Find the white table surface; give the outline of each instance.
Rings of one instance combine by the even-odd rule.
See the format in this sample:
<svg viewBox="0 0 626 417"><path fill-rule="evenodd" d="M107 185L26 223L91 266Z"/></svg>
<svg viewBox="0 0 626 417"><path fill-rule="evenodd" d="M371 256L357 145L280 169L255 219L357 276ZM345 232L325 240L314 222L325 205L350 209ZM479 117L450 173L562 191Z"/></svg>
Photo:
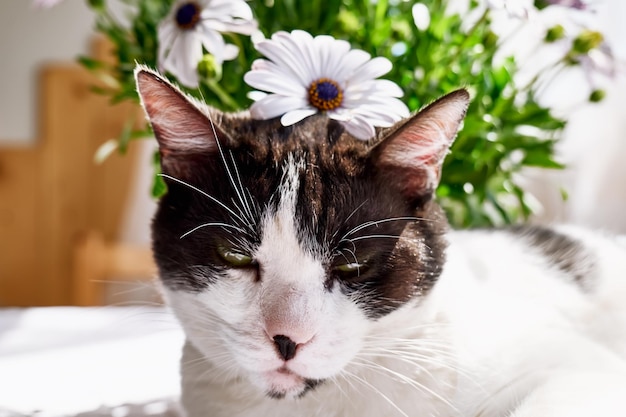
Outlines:
<svg viewBox="0 0 626 417"><path fill-rule="evenodd" d="M171 314L163 307L53 307L14 309L0 309L0 417L15 415L58 416L71 416L100 409L119 417L134 415L129 408L118 408L124 404L154 404L146 413L165 415L159 403L174 401L179 395L179 360L184 339L182 331Z"/></svg>

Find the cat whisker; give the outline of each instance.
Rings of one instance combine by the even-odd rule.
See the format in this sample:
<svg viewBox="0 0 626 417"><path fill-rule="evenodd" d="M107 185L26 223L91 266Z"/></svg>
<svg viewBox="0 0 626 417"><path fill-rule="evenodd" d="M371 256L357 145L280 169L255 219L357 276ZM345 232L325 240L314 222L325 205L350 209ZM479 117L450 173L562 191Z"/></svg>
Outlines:
<svg viewBox="0 0 626 417"><path fill-rule="evenodd" d="M475 416L478 417L493 415L493 409L490 413L491 404L496 402L496 408L502 407L500 403L501 399L500 395L510 389L510 393L504 395L517 398L519 390L514 389L516 385L527 381L528 379L533 377L533 371L529 371L513 377L508 381L493 389L491 389L487 392L481 384L476 384L481 390L483 394L487 397L479 403L474 409L476 409ZM520 402L513 399L510 403L515 404Z"/></svg>
<svg viewBox="0 0 626 417"><path fill-rule="evenodd" d="M237 366L232 356L226 353L213 355L211 360L203 355L201 357L183 364L186 366L201 366L204 364L208 364L207 368L196 377L201 380L206 375L211 374L212 379L219 379L232 380L237 372ZM215 367L214 363L219 363L220 367Z"/></svg>
<svg viewBox="0 0 626 417"><path fill-rule="evenodd" d="M378 351L366 352L361 352L359 356L375 358L384 358L393 359L413 366L429 375L431 378L435 379L431 372L425 365L430 365L449 370L467 377L471 376L456 365L456 362L452 356L447 357L438 352L427 355L425 354L409 354L402 352L390 350L385 353ZM433 354L441 356L441 358L434 357Z"/></svg>
<svg viewBox="0 0 626 417"><path fill-rule="evenodd" d="M450 349L451 347L450 343L442 339L431 339L429 338L413 339L387 337L365 336L366 346L370 345L373 346L396 346L409 349L414 348L435 348Z"/></svg>
<svg viewBox="0 0 626 417"><path fill-rule="evenodd" d="M347 239L347 237L359 231L369 227L376 226L380 224L396 221L415 221L426 220L420 217L408 216L403 217L399 217L389 218L378 220L365 222L360 225L355 227L349 231L343 236L341 240Z"/></svg>
<svg viewBox="0 0 626 417"><path fill-rule="evenodd" d="M467 369L461 367L457 356L451 350L451 345L442 341L423 339L414 339L416 340L405 339L404 343L393 342L393 348L387 348L379 342L374 344L366 342L362 351L359 355L371 357L384 357L392 359L397 359L418 366L422 366L419 364L430 364L453 371L475 385L480 386L479 382L475 380L473 374Z"/></svg>
<svg viewBox="0 0 626 417"><path fill-rule="evenodd" d="M408 384L413 387L434 397L449 407L456 412L458 412L458 410L451 401L416 380L412 379L407 376L372 361L362 359L358 364L369 369L382 373L386 373L400 381Z"/></svg>
<svg viewBox="0 0 626 417"><path fill-rule="evenodd" d="M250 212L243 188L237 167L232 152L230 154L233 165L239 183L235 182L235 181L222 147L219 140L215 126L211 117L209 119L217 147L223 164L229 178L230 183L238 198L240 203L248 210L249 216L246 220L249 220L246 224L252 231L253 229L252 225L254 221ZM246 213L237 205L236 205L242 217L246 217Z"/></svg>
<svg viewBox="0 0 626 417"><path fill-rule="evenodd" d="M340 251L339 252L349 264L348 258L344 255L343 256L343 251L347 251L353 258L355 263L359 263L358 259L354 250L351 250L347 248L344 248Z"/></svg>
<svg viewBox="0 0 626 417"><path fill-rule="evenodd" d="M400 330L403 332L413 331L416 330L427 331L429 330L438 331L442 329L451 328L450 324L446 322L430 322L428 323L421 323L406 327L403 326L401 329L393 328L395 329L389 329L385 332L378 333L365 336L366 338L391 340L392 339L402 341L412 341L415 339L407 338L397 338L388 336L391 332L396 333ZM433 339L427 339L430 340L435 340Z"/></svg>
<svg viewBox="0 0 626 417"><path fill-rule="evenodd" d="M344 256L343 251L340 251L336 253L339 254L345 260L348 265L350 263L350 259L345 255ZM350 251L353 255L352 254L353 258L354 256L355 262L359 262L356 259L356 255L355 257L354 252Z"/></svg>
<svg viewBox="0 0 626 417"><path fill-rule="evenodd" d="M253 210L253 212L254 218L258 218L260 210L259 205L257 200L253 197L248 188L244 188L247 195Z"/></svg>
<svg viewBox="0 0 626 417"><path fill-rule="evenodd" d="M381 396L384 400L396 410L404 417L409 417L407 413L404 411L397 405L386 395L376 387L363 378L353 373L352 373L345 370L342 372L359 382L365 386L369 388L377 394Z"/></svg>
<svg viewBox="0 0 626 417"><path fill-rule="evenodd" d="M367 351L376 352L380 352L396 354L424 355L425 359L429 357L423 354L429 355L434 354L447 357L453 359L457 357L453 354L449 345L438 344L434 345L430 344L422 345L421 341L417 340L411 344L401 345L395 344L391 347L387 347L383 344L377 343L375 344L365 343L364 348Z"/></svg>
<svg viewBox="0 0 626 417"><path fill-rule="evenodd" d="M350 263L350 261L343 253L343 251L337 251L336 253L342 257L343 257L346 262L346 263Z"/></svg>
<svg viewBox="0 0 626 417"><path fill-rule="evenodd" d="M345 240L343 239L338 242L338 245L341 245L341 243L346 242L351 244L352 246L352 253L355 253L357 249L356 246L353 241L349 240ZM346 249L347 251L347 248Z"/></svg>
<svg viewBox="0 0 626 417"><path fill-rule="evenodd" d="M248 253L252 253L254 250L253 244L247 239L243 237L234 234L230 234L226 239L232 248L236 248L244 252Z"/></svg>
<svg viewBox="0 0 626 417"><path fill-rule="evenodd" d="M243 186L237 165L234 158L232 151L229 152L231 161L235 171L238 186L241 191L240 199L245 209L249 219L252 221L255 220L247 197L250 195L249 191ZM245 192L248 191L248 193Z"/></svg>
<svg viewBox="0 0 626 417"><path fill-rule="evenodd" d="M117 324L123 325L127 323L132 324L135 319L144 322L148 316L150 322L159 324L159 329L166 330L180 330L180 325L171 318L170 314L167 310L161 309L164 305L162 303L150 302L143 302L139 303L133 302L128 302L124 303L116 303L101 307L107 309L115 308L120 306L133 307L137 309L136 311L131 311L120 319ZM144 307L158 307L160 308L148 311L141 309Z"/></svg>
<svg viewBox="0 0 626 417"><path fill-rule="evenodd" d="M330 380L337 388L343 397L348 401L352 402L352 399L344 389L337 379L338 376L343 376L344 380L349 381L343 375L339 374L340 375L335 375L330 378ZM351 385L351 383L348 384ZM351 388L353 388L352 385Z"/></svg>
<svg viewBox="0 0 626 417"><path fill-rule="evenodd" d="M180 239L182 239L194 232L202 228L215 226L224 228L225 229L233 229L241 233L245 233L245 231L239 227L228 224L226 223L215 222L211 223L206 223L198 226L186 232L182 235L181 234Z"/></svg>
<svg viewBox="0 0 626 417"><path fill-rule="evenodd" d="M339 388L341 385L338 380L339 377L341 377L353 391L359 393L358 388L354 385L352 381L349 377L350 376L349 372L344 371L331 378L331 379ZM353 397L349 397L350 399Z"/></svg>
<svg viewBox="0 0 626 417"><path fill-rule="evenodd" d="M347 239L344 241L354 242L362 240L370 239L387 238L397 239L401 237L400 235L384 235L380 234L382 235L371 235L359 236L351 239Z"/></svg>
<svg viewBox="0 0 626 417"><path fill-rule="evenodd" d="M348 215L344 221L344 224L348 222L350 218L356 214L365 204L369 202L369 200L365 200L358 206ZM335 231L332 236L333 241L336 238L338 231ZM344 235L344 238L350 233L349 231L348 234Z"/></svg>
<svg viewBox="0 0 626 417"><path fill-rule="evenodd" d="M365 348L362 353L363 355L374 356L381 356L403 358L419 360L423 362L429 362L451 368L458 360L457 356L448 351L437 348L413 346L411 349L394 349L382 348L378 346ZM459 370L456 366L454 370Z"/></svg>
<svg viewBox="0 0 626 417"><path fill-rule="evenodd" d="M161 173L162 174L157 174L160 176L176 182L185 186L197 192L206 197L224 209L243 224L247 224L246 223L243 218L236 213L229 207L209 194L202 190L184 181L170 175Z"/></svg>
<svg viewBox="0 0 626 417"><path fill-rule="evenodd" d="M186 316L180 316L178 317L189 319L194 319L197 321L197 325L202 328L203 336L196 336L199 338L203 338L211 342L213 338L217 336L221 336L220 330L218 326L222 323L214 317L204 315L196 317L192 315L188 315Z"/></svg>
<svg viewBox="0 0 626 417"><path fill-rule="evenodd" d="M183 366L191 366L204 363L209 363L209 361L207 357L201 354L200 356L192 359L182 360L181 359L180 365ZM220 352L222 353L217 353L211 358L215 358L220 360L229 356L226 352Z"/></svg>
<svg viewBox="0 0 626 417"><path fill-rule="evenodd" d="M452 351L452 346L444 341L431 340L427 339L417 339L413 340L407 339L383 340L385 339L375 340L369 340L365 340L364 348L373 351L416 354L420 354L424 353L431 354L436 354L449 357L450 358L456 358Z"/></svg>

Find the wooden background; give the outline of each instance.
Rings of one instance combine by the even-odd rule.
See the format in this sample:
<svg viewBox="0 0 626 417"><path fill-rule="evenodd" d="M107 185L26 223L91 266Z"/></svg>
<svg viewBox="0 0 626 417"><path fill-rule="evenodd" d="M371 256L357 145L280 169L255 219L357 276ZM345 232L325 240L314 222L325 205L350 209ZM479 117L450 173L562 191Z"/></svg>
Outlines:
<svg viewBox="0 0 626 417"><path fill-rule="evenodd" d="M95 164L93 159L96 149L108 139L118 137L125 123L142 118L138 107L128 104L113 106L109 104L108 99L91 92L89 88L97 82L91 74L74 64L49 65L41 71L40 81L38 141L34 148L14 149L0 148L0 306L75 305L72 295L72 267L74 247L87 232L98 231L106 240L116 240L133 174L133 166L148 161L137 161L138 152L132 146L127 156L113 155L101 165ZM95 55L101 57L109 55L105 45L98 41L95 47Z"/></svg>

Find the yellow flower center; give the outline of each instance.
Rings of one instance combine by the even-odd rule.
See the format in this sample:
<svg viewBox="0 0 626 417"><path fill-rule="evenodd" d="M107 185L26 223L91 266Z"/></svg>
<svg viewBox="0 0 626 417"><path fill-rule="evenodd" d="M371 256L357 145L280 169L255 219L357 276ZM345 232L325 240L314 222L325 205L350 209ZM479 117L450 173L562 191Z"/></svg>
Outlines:
<svg viewBox="0 0 626 417"><path fill-rule="evenodd" d="M333 110L341 106L343 99L343 93L338 83L333 80L326 78L321 78L312 82L308 90L308 96L310 104L319 110L326 111Z"/></svg>

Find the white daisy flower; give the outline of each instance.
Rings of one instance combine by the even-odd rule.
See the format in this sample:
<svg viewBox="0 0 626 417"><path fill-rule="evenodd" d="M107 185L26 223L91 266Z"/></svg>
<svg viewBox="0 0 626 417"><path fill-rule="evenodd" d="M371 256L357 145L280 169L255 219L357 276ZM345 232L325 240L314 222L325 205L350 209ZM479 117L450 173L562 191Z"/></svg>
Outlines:
<svg viewBox="0 0 626 417"><path fill-rule="evenodd" d="M160 24L158 30L159 47L158 62L161 71L168 71L176 76L181 83L188 87L196 87L198 83L197 65L203 55L203 46L214 58L216 63L220 65L226 60L233 60L238 55L238 48L234 45L226 43L220 33L229 32L251 35L257 28L257 23L253 18L251 9L244 0L179 0L173 6L169 14Z"/></svg>
<svg viewBox="0 0 626 417"><path fill-rule="evenodd" d="M250 96L257 101L250 108L251 117L258 119L268 119L280 116L282 125L288 126L316 113L325 112L330 118L342 122L348 132L359 139L367 140L375 136L375 126L387 127L409 115L409 109L397 98L402 96L403 92L398 85L390 81L378 78L391 70L392 64L387 58L372 58L366 51L351 49L348 42L324 35L313 37L305 31L296 30L290 33L277 31L269 40L262 40L256 44L256 49L269 59L258 59L252 64L252 68L244 77L245 82L254 88L272 93L262 96L257 93Z"/></svg>

